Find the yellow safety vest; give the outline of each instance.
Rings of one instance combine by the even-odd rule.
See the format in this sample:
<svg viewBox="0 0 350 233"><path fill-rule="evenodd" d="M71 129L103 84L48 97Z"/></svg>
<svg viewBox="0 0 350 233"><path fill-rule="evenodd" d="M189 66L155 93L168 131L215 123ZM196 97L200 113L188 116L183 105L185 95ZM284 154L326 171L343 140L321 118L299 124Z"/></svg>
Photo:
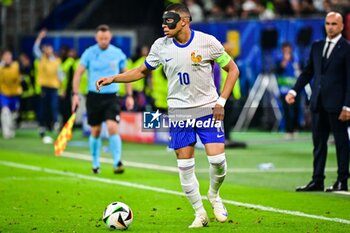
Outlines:
<svg viewBox="0 0 350 233"><path fill-rule="evenodd" d="M62 71L63 71L65 75L63 80L62 81L60 88L60 92L61 94L65 92L67 90L67 86L69 81L69 72L72 67L74 71L74 65L75 61L72 57L68 57L61 65Z"/></svg>
<svg viewBox="0 0 350 233"><path fill-rule="evenodd" d="M140 92L144 91L145 85L145 81L144 79L140 79L140 80L133 82L132 83L132 87L134 91L136 91ZM139 58L133 63L132 68L134 68L138 67L144 63L146 58L147 57L143 56Z"/></svg>
<svg viewBox="0 0 350 233"><path fill-rule="evenodd" d="M0 69L0 93L7 96L17 96L21 95L22 91L21 80L20 71L18 62L14 61L8 66L1 66Z"/></svg>
<svg viewBox="0 0 350 233"><path fill-rule="evenodd" d="M61 63L61 59L57 58L53 60L48 59L46 56L42 56L42 57L39 62L38 67L38 77L39 83L42 87L55 88L59 88L61 83L59 79L58 72L59 67Z"/></svg>
<svg viewBox="0 0 350 233"><path fill-rule="evenodd" d="M165 77L163 71L163 67L161 66L156 69L152 71L152 88L151 95L153 98L155 102L155 106L160 108L167 109L168 107L167 101L168 91L168 81Z"/></svg>

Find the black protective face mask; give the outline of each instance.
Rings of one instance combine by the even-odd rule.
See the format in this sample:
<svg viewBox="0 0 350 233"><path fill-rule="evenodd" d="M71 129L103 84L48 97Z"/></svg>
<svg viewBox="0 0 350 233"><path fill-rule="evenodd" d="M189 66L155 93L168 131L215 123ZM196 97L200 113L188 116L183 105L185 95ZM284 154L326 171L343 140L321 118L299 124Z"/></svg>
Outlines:
<svg viewBox="0 0 350 233"><path fill-rule="evenodd" d="M181 19L180 15L174 12L165 11L162 18L163 18L163 25L169 26L167 27L170 29L175 29L177 24L180 20ZM173 19L173 22L171 23L167 23L168 18L169 19Z"/></svg>

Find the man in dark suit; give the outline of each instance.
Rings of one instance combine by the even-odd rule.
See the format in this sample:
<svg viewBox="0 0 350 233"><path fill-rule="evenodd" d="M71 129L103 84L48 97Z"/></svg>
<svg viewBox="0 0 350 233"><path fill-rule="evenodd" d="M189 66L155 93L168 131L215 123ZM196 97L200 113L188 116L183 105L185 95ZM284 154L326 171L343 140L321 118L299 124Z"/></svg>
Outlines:
<svg viewBox="0 0 350 233"><path fill-rule="evenodd" d="M306 185L297 188L296 191L324 191L325 168L327 153L327 142L331 130L333 133L335 141L338 169L338 176L336 182L330 187L325 190L326 192L341 191L348 191L347 181L349 174L349 155L350 149L347 128L347 122L350 118L350 44L341 35L344 26L342 16L336 12L329 12L325 19L325 28L327 36L325 40L315 42L312 46L308 63L297 80L296 84L288 93L285 99L288 104L294 103L296 95L301 92L305 85L311 82L312 89L312 93L310 101L310 108L312 112L312 133L314 149L313 150L313 172L312 181Z"/></svg>

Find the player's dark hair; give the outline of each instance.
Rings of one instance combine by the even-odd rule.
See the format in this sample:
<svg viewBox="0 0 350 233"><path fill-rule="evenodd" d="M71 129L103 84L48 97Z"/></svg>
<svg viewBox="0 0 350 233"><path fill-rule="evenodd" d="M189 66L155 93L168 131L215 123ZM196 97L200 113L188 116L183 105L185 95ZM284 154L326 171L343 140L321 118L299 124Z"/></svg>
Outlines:
<svg viewBox="0 0 350 233"><path fill-rule="evenodd" d="M177 13L184 13L189 15L187 16L191 16L190 12L186 5L179 3L174 3L176 4L172 4L167 6L165 11L175 11Z"/></svg>
<svg viewBox="0 0 350 233"><path fill-rule="evenodd" d="M110 29L108 25L104 24L101 25L100 25L96 28L96 32L102 31L103 32L110 31Z"/></svg>

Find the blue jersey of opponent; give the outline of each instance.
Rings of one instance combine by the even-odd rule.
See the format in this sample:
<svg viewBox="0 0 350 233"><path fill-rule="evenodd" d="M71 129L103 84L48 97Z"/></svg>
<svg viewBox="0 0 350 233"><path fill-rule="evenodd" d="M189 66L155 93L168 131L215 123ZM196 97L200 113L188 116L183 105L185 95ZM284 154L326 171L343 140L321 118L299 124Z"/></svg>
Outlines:
<svg viewBox="0 0 350 233"><path fill-rule="evenodd" d="M103 50L96 44L86 49L82 55L80 60L80 64L86 68L88 72L88 91L93 92L97 92L96 89L95 84L98 79L102 77L110 76L118 74L125 68L126 64L126 55L122 51L122 50L110 44L107 49ZM119 89L119 85L116 83L114 83L101 89L100 93L116 93Z"/></svg>

